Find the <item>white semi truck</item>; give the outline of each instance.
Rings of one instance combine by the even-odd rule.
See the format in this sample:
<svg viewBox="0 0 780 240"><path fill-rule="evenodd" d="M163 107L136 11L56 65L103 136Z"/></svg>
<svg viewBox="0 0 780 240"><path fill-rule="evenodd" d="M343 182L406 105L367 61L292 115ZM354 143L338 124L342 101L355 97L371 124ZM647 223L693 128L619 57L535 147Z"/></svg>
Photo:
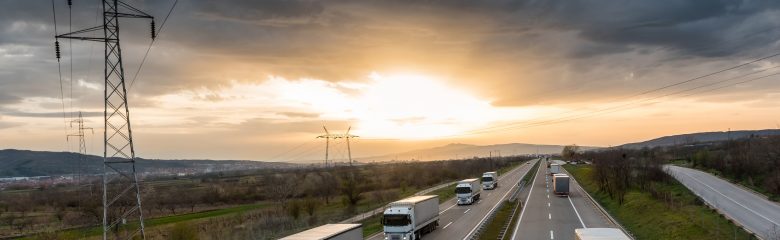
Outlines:
<svg viewBox="0 0 780 240"><path fill-rule="evenodd" d="M472 204L479 200L480 194L482 189L480 185L479 179L475 178L471 179L460 180L456 186L455 191L457 199L457 204L459 205Z"/></svg>
<svg viewBox="0 0 780 240"><path fill-rule="evenodd" d="M552 163L551 165L550 163L550 170L549 168L550 174L551 175L552 175L556 174L561 173L561 169L560 171L561 165L556 163Z"/></svg>
<svg viewBox="0 0 780 240"><path fill-rule="evenodd" d="M363 240L362 224L326 224L319 227L314 228L295 234L280 239L282 240Z"/></svg>
<svg viewBox="0 0 780 240"><path fill-rule="evenodd" d="M553 193L557 195L569 195L569 188L570 178L567 174L554 174L553 177Z"/></svg>
<svg viewBox="0 0 780 240"><path fill-rule="evenodd" d="M494 171L495 172L485 172L482 176L482 185L483 189L495 189L498 185L498 173Z"/></svg>
<svg viewBox="0 0 780 240"><path fill-rule="evenodd" d="M385 210L381 221L384 227L384 235L386 240L416 240L421 238L423 234L428 233L436 229L439 224L439 198L435 195L427 195L425 196L417 196L411 197L390 203Z"/></svg>
<svg viewBox="0 0 780 240"><path fill-rule="evenodd" d="M575 236L576 240L632 240L625 233L618 229L614 228L582 228L578 229L575 229Z"/></svg>

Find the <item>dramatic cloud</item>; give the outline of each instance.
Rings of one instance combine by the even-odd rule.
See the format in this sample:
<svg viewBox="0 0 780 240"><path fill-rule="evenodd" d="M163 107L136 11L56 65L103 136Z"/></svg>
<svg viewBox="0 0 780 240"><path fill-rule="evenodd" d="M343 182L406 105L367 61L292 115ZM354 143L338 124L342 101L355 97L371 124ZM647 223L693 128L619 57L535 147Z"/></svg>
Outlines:
<svg viewBox="0 0 780 240"><path fill-rule="evenodd" d="M160 143L179 135L204 140L216 135L242 144L220 146L237 152L252 147L251 141L277 145L261 149L270 149L300 141L307 134L316 134L323 121L351 125L369 136L400 138L452 135L481 128L537 118L547 119L566 111L593 111L634 101L624 97L726 68L780 51L780 2L756 0L685 0L629 1L591 0L553 1L540 0L510 1L433 0L231 1L179 1L136 79L137 69L150 41L148 20L122 19L122 44L125 70L134 123L140 138ZM0 141L0 147L58 148L52 132L34 132L33 125L61 134L62 124L53 120L64 109L69 112L84 111L97 124L102 110L103 46L99 43L61 40L63 59L54 59L54 29L51 2L16 0L0 8L0 115L0 134L27 136L14 143ZM767 75L777 71L777 57L745 67L638 97L655 98L633 116L649 116L653 119L634 119L647 125L671 115L685 120L699 117L665 108L683 104L700 109L740 108L743 116L778 118L764 113L776 108L777 76L729 87L741 78L682 94L661 96L701 85L738 77L765 68ZM71 11L64 1L55 1L58 34L100 24L99 1L75 1ZM666 127L667 132L637 132L632 135L598 138L582 144L605 145L677 131L691 131L703 126L721 128L735 121L718 120L676 128ZM129 3L155 16L159 28L173 1L129 1ZM526 136L529 142L538 139L552 143L568 141L565 128ZM373 72L383 76L427 76L435 82L393 80L383 84L369 77ZM152 152L159 156L181 154L189 141ZM736 127L753 128L771 127L773 120L752 119ZM272 143L260 136L274 136L296 127L281 143ZM476 136L479 142L510 141L511 133L495 138ZM246 151L232 155L249 158L265 156L262 150ZM204 144L197 156L219 158ZM404 91L384 91L390 84L404 84ZM427 93L438 93L439 97L423 96Z"/></svg>

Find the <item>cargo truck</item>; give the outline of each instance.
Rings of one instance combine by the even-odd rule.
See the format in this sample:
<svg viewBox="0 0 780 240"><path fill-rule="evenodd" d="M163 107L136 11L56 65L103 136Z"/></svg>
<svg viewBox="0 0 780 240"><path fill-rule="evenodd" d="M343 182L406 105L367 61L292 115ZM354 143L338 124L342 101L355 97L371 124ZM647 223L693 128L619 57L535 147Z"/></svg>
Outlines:
<svg viewBox="0 0 780 240"><path fill-rule="evenodd" d="M550 175L552 175L557 174L561 172L560 169L561 168L560 164L555 163L551 163L553 164L550 164L550 169L549 167Z"/></svg>
<svg viewBox="0 0 780 240"><path fill-rule="evenodd" d="M455 191L457 199L457 204L459 205L472 204L479 200L481 189L482 189L480 185L479 179L475 178L471 179L460 180L456 186Z"/></svg>
<svg viewBox="0 0 780 240"><path fill-rule="evenodd" d="M282 240L363 240L362 224L326 224L319 227L314 228L295 234L280 239Z"/></svg>
<svg viewBox="0 0 780 240"><path fill-rule="evenodd" d="M494 171L495 172L485 172L482 176L482 185L483 189L495 189L498 185L498 173Z"/></svg>
<svg viewBox="0 0 780 240"><path fill-rule="evenodd" d="M417 196L411 197L390 203L384 212L381 222L384 227L384 235L386 240L416 240L421 238L423 234L428 233L436 229L439 224L439 198L435 195L427 195L425 196Z"/></svg>
<svg viewBox="0 0 780 240"><path fill-rule="evenodd" d="M614 228L582 228L578 229L575 229L575 239L578 240L632 240L625 233L618 229Z"/></svg>
<svg viewBox="0 0 780 240"><path fill-rule="evenodd" d="M567 174L554 174L553 177L553 193L557 195L569 195L569 186L570 178Z"/></svg>

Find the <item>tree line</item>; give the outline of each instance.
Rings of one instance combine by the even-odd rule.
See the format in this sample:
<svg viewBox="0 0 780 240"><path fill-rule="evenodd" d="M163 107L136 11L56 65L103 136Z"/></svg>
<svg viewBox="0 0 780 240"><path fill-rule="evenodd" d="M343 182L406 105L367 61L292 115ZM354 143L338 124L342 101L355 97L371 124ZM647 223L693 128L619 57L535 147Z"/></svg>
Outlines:
<svg viewBox="0 0 780 240"><path fill-rule="evenodd" d="M297 223L281 229L293 230L302 225L314 224L335 219L345 218L364 208L373 207L395 200L406 194L445 182L471 177L478 177L482 172L493 171L519 161L526 161L528 157L506 157L502 158L477 158L466 160L458 160L372 164L326 168L314 167L238 171L213 173L183 178L144 179L141 186L144 215L146 219L263 202L273 206L265 210L288 215L284 218ZM11 193L0 193L0 237L75 227L99 225L102 221L102 188L98 179L79 187L66 185ZM259 224L253 231L269 230ZM127 206L133 205L128 201Z"/></svg>

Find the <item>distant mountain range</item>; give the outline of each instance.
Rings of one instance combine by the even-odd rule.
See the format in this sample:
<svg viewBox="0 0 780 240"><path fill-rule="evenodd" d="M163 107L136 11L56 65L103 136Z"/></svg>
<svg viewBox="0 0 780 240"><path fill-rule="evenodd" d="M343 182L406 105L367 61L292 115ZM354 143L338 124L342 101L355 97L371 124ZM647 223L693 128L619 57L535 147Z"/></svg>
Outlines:
<svg viewBox="0 0 780 240"><path fill-rule="evenodd" d="M81 154L66 152L54 152L7 149L0 151L0 178L11 177L52 176L77 174L80 165L80 173L86 175L103 173L103 158L95 155L83 155L84 160L80 161ZM165 160L136 158L136 168L139 172L149 174L169 174L203 172L252 169L271 168L286 168L298 166L297 164L277 162L268 162L237 160Z"/></svg>
<svg viewBox="0 0 780 240"><path fill-rule="evenodd" d="M625 148L638 149L646 147L651 148L656 147L671 146L685 144L699 143L704 142L723 141L731 139L737 139L746 138L752 135L757 136L761 136L780 135L780 130L776 129L768 129L764 130L744 130L734 131L712 132L707 132L684 134L678 135L666 136L646 141L626 144L619 146Z"/></svg>
<svg viewBox="0 0 780 240"><path fill-rule="evenodd" d="M560 154L564 146L560 145L543 145L520 143L516 143L489 145L475 145L454 143L443 146L432 148L415 150L406 152L369 157L357 158L356 160L362 162L378 162L398 160L419 160L423 161L434 160L464 159L466 158L496 156L500 155L503 156L533 154ZM583 146L582 150L595 149L599 147L593 147Z"/></svg>

